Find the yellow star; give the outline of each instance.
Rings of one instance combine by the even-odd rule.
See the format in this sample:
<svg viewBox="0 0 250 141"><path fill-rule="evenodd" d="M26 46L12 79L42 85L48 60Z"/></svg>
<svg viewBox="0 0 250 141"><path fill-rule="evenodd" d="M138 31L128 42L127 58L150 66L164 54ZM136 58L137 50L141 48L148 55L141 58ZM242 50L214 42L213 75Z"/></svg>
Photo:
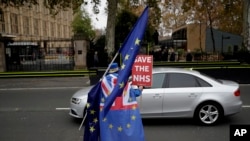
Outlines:
<svg viewBox="0 0 250 141"><path fill-rule="evenodd" d="M92 131L93 133L95 129L92 125L90 128L91 133Z"/></svg>
<svg viewBox="0 0 250 141"><path fill-rule="evenodd" d="M95 114L95 111L94 110L90 110L90 114Z"/></svg>
<svg viewBox="0 0 250 141"><path fill-rule="evenodd" d="M90 103L87 103L86 106L88 109L90 107Z"/></svg>
<svg viewBox="0 0 250 141"><path fill-rule="evenodd" d="M140 45L140 40L137 38L135 42L135 45Z"/></svg>
<svg viewBox="0 0 250 141"><path fill-rule="evenodd" d="M104 117L103 122L106 122L107 120L107 118L105 118Z"/></svg>
<svg viewBox="0 0 250 141"><path fill-rule="evenodd" d="M123 82L119 84L120 88L123 88L124 86L124 82Z"/></svg>
<svg viewBox="0 0 250 141"><path fill-rule="evenodd" d="M112 129L113 127L113 125L111 124L109 124L109 128Z"/></svg>
<svg viewBox="0 0 250 141"><path fill-rule="evenodd" d="M131 116L131 119L134 120L136 119L136 116L132 115L134 116Z"/></svg>
<svg viewBox="0 0 250 141"><path fill-rule="evenodd" d="M127 127L128 128L132 127L131 126L128 122Z"/></svg>
<svg viewBox="0 0 250 141"><path fill-rule="evenodd" d="M103 99L102 97L101 102L103 102L104 104L105 100L104 97Z"/></svg>
<svg viewBox="0 0 250 141"><path fill-rule="evenodd" d="M130 56L131 55L126 54L125 59L126 60L128 60Z"/></svg>
<svg viewBox="0 0 250 141"><path fill-rule="evenodd" d="M125 64L122 64L121 69L122 71L125 67Z"/></svg>
<svg viewBox="0 0 250 141"><path fill-rule="evenodd" d="M98 122L98 119L96 118L94 118L93 122L96 123Z"/></svg>
<svg viewBox="0 0 250 141"><path fill-rule="evenodd" d="M122 131L122 127L120 126L118 127L118 131L122 132L120 131Z"/></svg>

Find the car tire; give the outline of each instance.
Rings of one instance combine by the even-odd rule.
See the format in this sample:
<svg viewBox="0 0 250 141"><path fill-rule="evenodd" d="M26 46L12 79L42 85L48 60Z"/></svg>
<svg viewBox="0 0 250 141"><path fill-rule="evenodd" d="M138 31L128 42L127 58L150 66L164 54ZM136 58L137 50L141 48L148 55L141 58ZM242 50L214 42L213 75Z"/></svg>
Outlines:
<svg viewBox="0 0 250 141"><path fill-rule="evenodd" d="M198 106L196 109L194 117L199 124L204 125L214 125L218 123L222 118L223 116L223 112L222 107L218 104L214 102L207 102L205 103L204 103Z"/></svg>

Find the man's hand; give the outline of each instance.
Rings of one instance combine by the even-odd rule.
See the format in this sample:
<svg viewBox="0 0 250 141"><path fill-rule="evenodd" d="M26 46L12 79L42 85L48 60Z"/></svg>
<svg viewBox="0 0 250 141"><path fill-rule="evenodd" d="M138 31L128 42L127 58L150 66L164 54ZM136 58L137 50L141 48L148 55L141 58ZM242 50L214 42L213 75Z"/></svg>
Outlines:
<svg viewBox="0 0 250 141"><path fill-rule="evenodd" d="M138 88L142 91L143 90L143 86L138 86Z"/></svg>

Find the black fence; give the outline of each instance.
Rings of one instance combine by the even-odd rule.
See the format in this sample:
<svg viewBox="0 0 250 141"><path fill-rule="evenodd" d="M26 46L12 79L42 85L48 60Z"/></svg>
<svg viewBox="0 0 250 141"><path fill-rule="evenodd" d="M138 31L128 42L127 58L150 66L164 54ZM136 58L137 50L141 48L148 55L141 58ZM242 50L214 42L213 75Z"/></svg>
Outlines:
<svg viewBox="0 0 250 141"><path fill-rule="evenodd" d="M8 72L17 71L46 71L69 70L73 70L74 68L74 49L71 40L50 41L46 40L47 41L16 41L12 43L9 43L6 47L6 67Z"/></svg>

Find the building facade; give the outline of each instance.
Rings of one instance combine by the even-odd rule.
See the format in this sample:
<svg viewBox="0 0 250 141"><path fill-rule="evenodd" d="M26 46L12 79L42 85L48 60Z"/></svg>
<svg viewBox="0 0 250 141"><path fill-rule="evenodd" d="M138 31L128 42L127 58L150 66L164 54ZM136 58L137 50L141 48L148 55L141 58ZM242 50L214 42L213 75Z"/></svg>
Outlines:
<svg viewBox="0 0 250 141"><path fill-rule="evenodd" d="M73 19L73 13L72 9L67 9L67 11L60 11L57 15L53 16L50 12L48 8L44 7L42 3L42 0L39 0L40 4L39 5L18 7L8 7L0 6L2 10L0 13L0 33L3 35L11 35L15 36L15 40L41 40L56 39L60 39L71 38L72 36L71 23Z"/></svg>
<svg viewBox="0 0 250 141"><path fill-rule="evenodd" d="M73 14L73 10L70 8L64 11L61 11L55 15L51 14L49 9L42 4L43 0L39 0L39 5L26 6L18 7L8 7L0 6L0 51L0 72L9 71L44 70L54 70L55 66L64 65L61 69L71 69L75 66L74 59L74 42L72 38L73 34L71 24L74 18ZM82 57L86 56L86 48L87 42L83 41L84 42L81 46ZM84 66L85 62L80 62L81 66ZM83 59L79 59L83 61ZM49 66L47 65L52 64Z"/></svg>

